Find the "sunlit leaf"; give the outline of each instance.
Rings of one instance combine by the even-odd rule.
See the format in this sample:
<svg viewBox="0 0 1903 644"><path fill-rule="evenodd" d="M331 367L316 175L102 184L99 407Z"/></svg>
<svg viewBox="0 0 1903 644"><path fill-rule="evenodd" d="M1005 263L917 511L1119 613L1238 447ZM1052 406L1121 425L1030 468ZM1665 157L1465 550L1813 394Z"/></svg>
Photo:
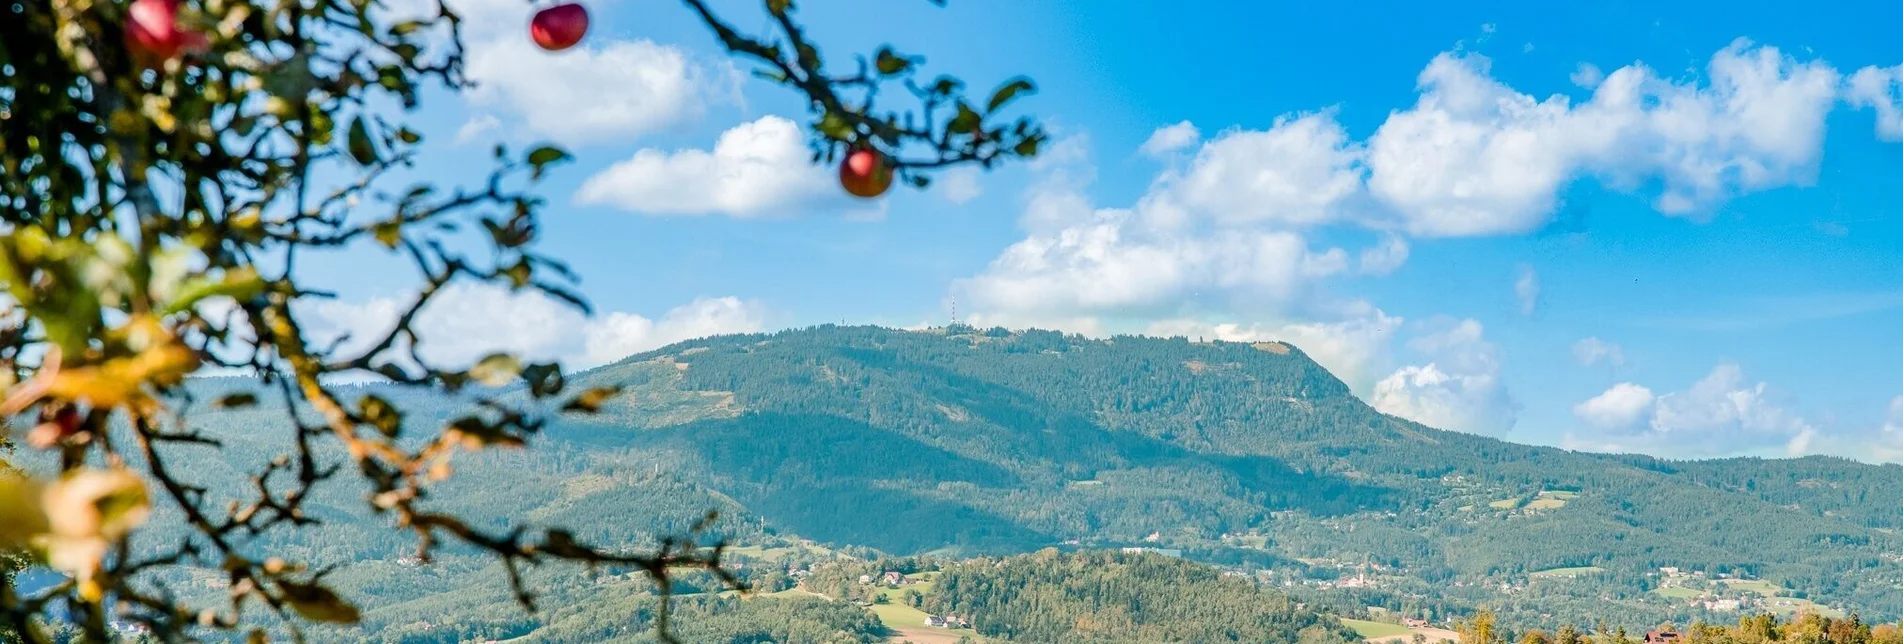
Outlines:
<svg viewBox="0 0 1903 644"><path fill-rule="evenodd" d="M604 386L587 389L563 405L563 411L582 413L597 413L604 403L621 392L622 388L618 386Z"/></svg>
<svg viewBox="0 0 1903 644"><path fill-rule="evenodd" d="M385 399L375 395L365 395L359 402L360 414L364 421L370 424L387 437L394 438L399 435L403 417L402 413Z"/></svg>
<svg viewBox="0 0 1903 644"><path fill-rule="evenodd" d="M522 365L519 359L507 353L495 353L484 357L468 370L469 377L480 384L491 387L498 387L506 385L515 379L522 372Z"/></svg>

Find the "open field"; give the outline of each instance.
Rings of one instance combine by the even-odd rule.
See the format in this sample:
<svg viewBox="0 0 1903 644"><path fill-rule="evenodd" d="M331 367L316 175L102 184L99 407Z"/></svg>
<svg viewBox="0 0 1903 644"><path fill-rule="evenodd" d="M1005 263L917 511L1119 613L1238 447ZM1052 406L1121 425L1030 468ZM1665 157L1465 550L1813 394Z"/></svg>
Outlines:
<svg viewBox="0 0 1903 644"><path fill-rule="evenodd" d="M1423 635L1429 643L1448 642L1459 642L1459 633L1450 630L1435 628L1421 628L1413 629L1406 633L1400 634L1366 638L1368 644L1410 644L1413 634L1417 633Z"/></svg>
<svg viewBox="0 0 1903 644"><path fill-rule="evenodd" d="M1411 635L1412 631L1402 625L1380 622L1342 618L1340 621L1354 630L1365 638L1370 639L1381 637L1398 636L1406 636Z"/></svg>
<svg viewBox="0 0 1903 644"><path fill-rule="evenodd" d="M1536 578L1573 577L1583 575L1604 572L1604 569L1596 566L1585 566L1583 567L1569 567L1555 568L1532 572L1528 576Z"/></svg>
<svg viewBox="0 0 1903 644"><path fill-rule="evenodd" d="M1733 591L1748 592L1766 596L1771 596L1781 592L1783 588L1764 580L1725 580L1721 582Z"/></svg>
<svg viewBox="0 0 1903 644"><path fill-rule="evenodd" d="M1502 510L1511 510L1519 507L1522 500L1518 497L1489 502L1489 507Z"/></svg>

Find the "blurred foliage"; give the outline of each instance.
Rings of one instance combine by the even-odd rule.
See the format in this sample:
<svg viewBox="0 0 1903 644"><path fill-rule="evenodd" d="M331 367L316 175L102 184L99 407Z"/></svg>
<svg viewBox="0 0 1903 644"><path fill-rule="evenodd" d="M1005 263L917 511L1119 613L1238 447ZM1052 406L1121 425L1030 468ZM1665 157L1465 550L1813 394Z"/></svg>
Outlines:
<svg viewBox="0 0 1903 644"><path fill-rule="evenodd" d="M26 640L45 640L35 621L51 615L92 639L105 639L113 621L141 624L167 639L266 633L255 624L354 623L365 610L327 585L327 571L243 546L263 534L314 529L325 520L310 499L332 479L358 478L372 510L412 537L421 560L443 546L471 548L499 558L517 601L533 605L521 579L523 567L554 560L636 566L667 590L669 569L696 565L719 574L719 553L686 534L643 553L607 552L562 529L473 523L426 502L460 453L524 446L549 420L542 399L558 399L566 413L590 413L617 390L612 384L575 392L557 364L534 364L500 353L467 365L436 364L420 353L412 319L452 284L478 282L541 292L586 309L564 264L534 249L543 202L535 185L570 156L559 148L495 149L493 171L473 185L396 184L426 144L407 123L427 89L468 90L458 14L440 1L424 15L393 20L376 0L17 0L0 5L0 283L7 295L0 316L0 411L25 428L26 448L55 455L57 476L0 484L0 508L9 513L0 544L64 575L62 582L29 593L0 581L0 616ZM809 100L816 162L853 146L879 148L901 176L922 187L933 169L1033 156L1045 134L1028 118L1000 124L1002 109L1033 86L1015 78L980 98L966 98L958 79L914 80L921 59L882 48L850 74L834 74L798 24L791 0L765 0L770 34L740 34L698 0L685 1L727 50ZM417 297L388 328L350 349L311 341L304 306L327 297L296 270L301 256L355 247L380 248L414 267ZM254 465L239 488L208 486L175 466L223 444L194 425L190 411L254 407L267 398L280 399L276 457ZM405 409L377 395L346 396L335 379L367 376L473 399L473 406L428 427L406 421ZM224 605L192 606L147 578L178 566L214 566L228 589ZM180 384L205 367L254 373L251 387L202 400ZM176 516L188 532L172 542L128 546L153 516ZM880 87L903 85L918 102L908 110L874 109ZM484 390L520 383L532 400L498 401ZM665 625L668 603L660 603L654 622Z"/></svg>

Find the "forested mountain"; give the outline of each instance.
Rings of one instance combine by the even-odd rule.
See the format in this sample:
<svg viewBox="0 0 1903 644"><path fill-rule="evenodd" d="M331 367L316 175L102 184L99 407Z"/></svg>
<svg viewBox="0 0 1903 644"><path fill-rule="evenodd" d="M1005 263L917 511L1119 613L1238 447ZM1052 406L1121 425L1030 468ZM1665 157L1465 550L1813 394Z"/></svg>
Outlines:
<svg viewBox="0 0 1903 644"><path fill-rule="evenodd" d="M1045 331L825 327L687 341L570 377L571 386L624 385L628 390L593 417L560 419L532 449L458 457L458 476L431 500L483 521L569 527L590 543L636 548L684 531L711 509L723 517L704 539L767 547L806 539L852 554L967 556L1133 547L1175 550L1353 614L1372 606L1441 620L1485 605L1509 625L1629 620L1634 627L1734 610L1837 610L1889 621L1903 615L1903 468L1824 458L1682 462L1527 446L1429 427L1377 413L1295 346L1131 337L1098 340ZM329 521L319 538L293 541L267 533L255 544L308 562L348 564L335 579L369 597L377 624L439 624L477 613L500 634L524 635L554 625L544 618L507 618L508 599L490 571L439 566L415 584L394 564L410 550L404 536L361 512L361 491L335 486L314 509ZM186 465L199 478L233 483L271 457L247 439L278 430L283 416L266 405L246 410L199 410L195 421L228 441L222 455ZM383 386L364 386L412 411L408 423L436 422L467 405ZM568 578L542 572L541 583L582 601ZM195 382L200 389L231 389L243 380Z"/></svg>

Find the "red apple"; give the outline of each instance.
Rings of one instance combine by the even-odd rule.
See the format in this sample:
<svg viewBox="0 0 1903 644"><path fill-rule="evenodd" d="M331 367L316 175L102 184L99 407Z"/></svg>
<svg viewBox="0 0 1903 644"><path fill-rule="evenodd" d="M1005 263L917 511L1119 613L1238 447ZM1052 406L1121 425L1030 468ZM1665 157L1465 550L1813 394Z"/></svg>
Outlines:
<svg viewBox="0 0 1903 644"><path fill-rule="evenodd" d="M883 194L893 182L893 173L884 155L875 149L862 148L853 150L842 160L839 170L841 184L848 193L865 198L872 198Z"/></svg>
<svg viewBox="0 0 1903 644"><path fill-rule="evenodd" d="M577 3L563 3L536 12L531 22L530 31L532 38L537 45L548 51L560 51L572 47L582 39L589 27L589 17L585 8Z"/></svg>
<svg viewBox="0 0 1903 644"><path fill-rule="evenodd" d="M136 59L155 65L174 58L188 51L202 51L207 45L204 35L178 25L179 0L135 0L129 8L125 30L128 48Z"/></svg>

